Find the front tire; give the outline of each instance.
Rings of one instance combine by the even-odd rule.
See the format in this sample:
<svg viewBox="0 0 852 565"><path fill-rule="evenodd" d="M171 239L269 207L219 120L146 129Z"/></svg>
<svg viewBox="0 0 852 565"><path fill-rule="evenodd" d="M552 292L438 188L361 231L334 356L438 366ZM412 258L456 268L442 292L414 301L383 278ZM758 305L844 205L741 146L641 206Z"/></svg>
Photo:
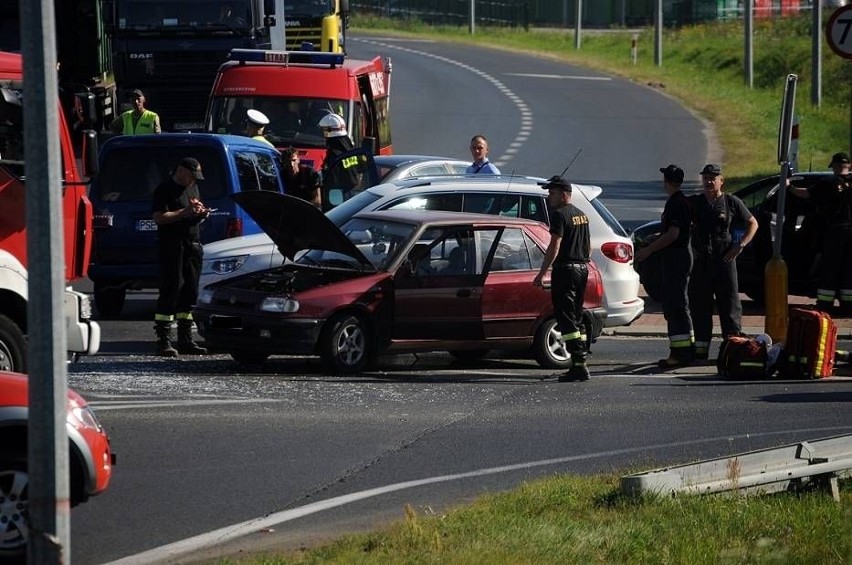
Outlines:
<svg viewBox="0 0 852 565"><path fill-rule="evenodd" d="M96 308L101 316L105 318L111 318L118 317L123 309L126 297L126 288L106 287L96 284L94 288L94 300Z"/></svg>
<svg viewBox="0 0 852 565"><path fill-rule="evenodd" d="M362 317L352 314L346 314L333 318L328 321L320 339L319 347L321 360L327 371L337 374L358 374L370 363L373 352L373 341L371 333Z"/></svg>
<svg viewBox="0 0 852 565"><path fill-rule="evenodd" d="M0 370L26 373L26 341L23 333L20 327L13 321L5 315L0 315Z"/></svg>
<svg viewBox="0 0 852 565"><path fill-rule="evenodd" d="M568 369L571 365L571 356L561 338L561 334L556 326L556 319L550 318L539 327L533 343L533 354L537 362L543 367L551 369Z"/></svg>
<svg viewBox="0 0 852 565"><path fill-rule="evenodd" d="M0 562L23 563L25 559L28 541L30 537L28 488L29 480L25 460L21 458L5 457L0 463L0 511Z"/></svg>

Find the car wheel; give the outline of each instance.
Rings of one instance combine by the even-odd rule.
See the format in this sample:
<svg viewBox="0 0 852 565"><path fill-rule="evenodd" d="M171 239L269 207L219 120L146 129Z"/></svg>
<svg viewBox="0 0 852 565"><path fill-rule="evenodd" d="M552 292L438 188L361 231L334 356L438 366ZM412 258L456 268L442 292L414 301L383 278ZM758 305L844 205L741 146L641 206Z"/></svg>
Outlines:
<svg viewBox="0 0 852 565"><path fill-rule="evenodd" d="M331 373L352 374L359 373L368 365L372 352L371 335L363 319L359 315L347 314L329 320L320 340L320 357L326 369Z"/></svg>
<svg viewBox="0 0 852 565"><path fill-rule="evenodd" d="M480 360L488 354L490 350L486 349L480 349L476 350L461 350L447 351L451 356L458 361L467 363Z"/></svg>
<svg viewBox="0 0 852 565"><path fill-rule="evenodd" d="M0 370L7 371L22 372L26 372L26 364L25 360L26 346L25 338L19 326L6 316L0 314Z"/></svg>
<svg viewBox="0 0 852 565"><path fill-rule="evenodd" d="M121 312L125 303L126 293L126 288L106 287L96 284L94 288L94 299L96 308L101 316L108 318L117 317Z"/></svg>
<svg viewBox="0 0 852 565"><path fill-rule="evenodd" d="M569 368L571 364L571 356L562 340L561 335L556 326L556 320L553 318L548 318L539 328L533 343L533 353L536 360L542 367L556 369Z"/></svg>
<svg viewBox="0 0 852 565"><path fill-rule="evenodd" d="M23 458L4 458L0 463L0 562L24 562L30 529L29 522L28 476L26 462Z"/></svg>
<svg viewBox="0 0 852 565"><path fill-rule="evenodd" d="M269 352L254 350L232 350L228 352L234 360L243 365L260 365L265 363L270 355Z"/></svg>

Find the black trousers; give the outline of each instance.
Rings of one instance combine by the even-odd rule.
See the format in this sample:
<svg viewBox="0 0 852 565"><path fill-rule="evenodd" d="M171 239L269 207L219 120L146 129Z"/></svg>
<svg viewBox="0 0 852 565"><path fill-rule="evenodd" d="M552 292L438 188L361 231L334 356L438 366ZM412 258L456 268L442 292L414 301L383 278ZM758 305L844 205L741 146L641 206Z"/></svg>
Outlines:
<svg viewBox="0 0 852 565"><path fill-rule="evenodd" d="M661 251L661 258L660 265L662 282L661 289L661 305L666 322L671 350L692 348L693 332L693 326L688 299L688 286L693 265L692 251L689 246L674 247L670 246Z"/></svg>
<svg viewBox="0 0 852 565"><path fill-rule="evenodd" d="M199 279L202 265L203 249L201 243L196 241L160 241L159 246L159 265L160 269L159 284L159 293L156 309L156 317L161 320L163 316L170 317L178 313L189 314L197 301Z"/></svg>
<svg viewBox="0 0 852 565"><path fill-rule="evenodd" d="M835 298L839 298L841 307L847 310L852 309L852 225L846 224L835 224L828 227L825 235L818 272L817 299L819 304L825 306L832 306Z"/></svg>
<svg viewBox="0 0 852 565"><path fill-rule="evenodd" d="M692 274L689 281L689 302L695 335L695 350L708 349L712 335L712 319L714 304L718 312L723 338L741 332L742 306L739 298L736 261L725 262L721 253L708 253L695 250Z"/></svg>
<svg viewBox="0 0 852 565"><path fill-rule="evenodd" d="M585 334L582 316L584 297L588 276L588 268L586 263L572 263L563 265L554 265L551 278L551 294L557 326L575 363L584 364L586 359L586 351Z"/></svg>

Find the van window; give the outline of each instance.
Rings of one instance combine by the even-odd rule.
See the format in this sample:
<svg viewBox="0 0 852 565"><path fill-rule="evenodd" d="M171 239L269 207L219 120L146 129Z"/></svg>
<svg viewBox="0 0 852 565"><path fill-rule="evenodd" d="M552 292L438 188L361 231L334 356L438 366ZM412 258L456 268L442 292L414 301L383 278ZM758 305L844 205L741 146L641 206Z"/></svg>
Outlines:
<svg viewBox="0 0 852 565"><path fill-rule="evenodd" d="M236 152L234 157L240 185L240 191L265 190L279 192L280 188L278 173L278 168L270 155L248 152Z"/></svg>
<svg viewBox="0 0 852 565"><path fill-rule="evenodd" d="M101 201L124 202L136 202L150 200L156 187L172 175L179 160L184 157L195 157L201 164L205 179L198 182L199 189L202 201L219 198L226 194L226 179L222 159L216 149L211 147L192 147L177 155L173 147L133 147L117 148L106 154L101 160L100 171L93 189L94 196Z"/></svg>

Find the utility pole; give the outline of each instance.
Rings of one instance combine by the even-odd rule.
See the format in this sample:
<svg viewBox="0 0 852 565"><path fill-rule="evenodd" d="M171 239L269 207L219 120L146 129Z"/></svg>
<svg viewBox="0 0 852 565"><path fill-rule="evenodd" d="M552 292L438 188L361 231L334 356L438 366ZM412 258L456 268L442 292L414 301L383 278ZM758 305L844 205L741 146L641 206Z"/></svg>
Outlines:
<svg viewBox="0 0 852 565"><path fill-rule="evenodd" d="M754 0L746 0L744 19L745 24L744 37L744 45L745 83L750 89L753 88L753 45L754 13L753 6Z"/></svg>
<svg viewBox="0 0 852 565"><path fill-rule="evenodd" d="M819 107L821 104L822 92L821 88L822 76L822 65L821 61L822 43L822 17L821 2L814 0L812 8L812 68L811 101L813 106Z"/></svg>
<svg viewBox="0 0 852 565"><path fill-rule="evenodd" d="M576 6L575 29L575 49L580 49L581 45L581 32L582 10L582 0L576 0Z"/></svg>
<svg viewBox="0 0 852 565"><path fill-rule="evenodd" d="M656 0L655 19L655 41L654 58L656 67L662 66L662 46L663 24L663 0Z"/></svg>
<svg viewBox="0 0 852 565"><path fill-rule="evenodd" d="M474 35L475 31L475 0L470 0L470 16L469 29L470 35Z"/></svg>
<svg viewBox="0 0 852 565"><path fill-rule="evenodd" d="M66 361L67 341L64 320L64 276L65 264L62 219L60 151L57 117L59 113L54 1L50 0L20 0L20 28L25 90L23 98L24 149L28 165L25 191L28 262L28 298L27 303L29 378L28 456L30 539L28 545L28 563L51 565L70 562L70 503L68 445L66 425L67 374Z"/></svg>

